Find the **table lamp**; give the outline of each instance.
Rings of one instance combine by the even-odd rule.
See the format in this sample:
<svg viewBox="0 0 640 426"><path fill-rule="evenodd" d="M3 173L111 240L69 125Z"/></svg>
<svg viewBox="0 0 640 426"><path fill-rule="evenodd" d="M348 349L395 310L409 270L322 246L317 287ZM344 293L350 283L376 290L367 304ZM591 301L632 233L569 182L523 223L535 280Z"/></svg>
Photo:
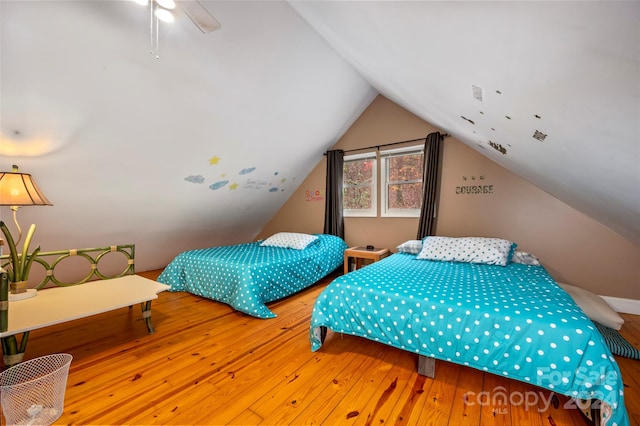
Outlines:
<svg viewBox="0 0 640 426"><path fill-rule="evenodd" d="M26 288L30 264L29 258L37 254L38 247L32 254L28 254L28 247L35 230L35 224L31 225L24 243L21 254L18 250L17 246L22 237L22 231L17 220L17 211L21 206L40 205L52 205L38 188L30 174L18 172L18 166L14 165L11 172L0 172L0 206L9 206L13 213L13 218L19 234L17 240L15 241L5 224L0 220L0 226L10 250L10 265L11 291L9 295L9 301L31 298L37 294L36 290Z"/></svg>

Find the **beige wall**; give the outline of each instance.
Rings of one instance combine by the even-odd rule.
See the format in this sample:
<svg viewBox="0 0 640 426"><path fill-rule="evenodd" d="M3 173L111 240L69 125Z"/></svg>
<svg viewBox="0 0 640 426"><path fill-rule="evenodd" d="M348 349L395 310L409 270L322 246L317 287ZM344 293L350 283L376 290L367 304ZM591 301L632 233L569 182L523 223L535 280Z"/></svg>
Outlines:
<svg viewBox="0 0 640 426"><path fill-rule="evenodd" d="M481 236L505 238L517 242L519 249L531 252L540 258L544 266L557 281L574 284L602 295L640 299L640 247L625 239L514 174L452 137L447 137L444 143L443 167L440 204L436 234L450 236ZM338 142L334 147L346 150L423 137L437 129L384 97L378 96ZM279 231L322 233L324 217L325 162L324 157L297 190L261 232L260 239ZM349 246L371 244L392 249L404 241L416 238L417 218L379 218L345 218L345 240ZM460 194L457 188L470 185L494 185L491 194Z"/></svg>

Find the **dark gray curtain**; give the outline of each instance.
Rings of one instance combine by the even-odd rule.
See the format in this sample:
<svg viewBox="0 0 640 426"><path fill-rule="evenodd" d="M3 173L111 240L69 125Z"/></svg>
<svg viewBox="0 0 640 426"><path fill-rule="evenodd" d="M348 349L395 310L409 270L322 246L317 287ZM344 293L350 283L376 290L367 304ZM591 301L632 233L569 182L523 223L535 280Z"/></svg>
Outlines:
<svg viewBox="0 0 640 426"><path fill-rule="evenodd" d="M325 220L324 221L324 233L338 236L344 239L343 199L343 174L344 150L331 150L326 153L327 166L326 175Z"/></svg>
<svg viewBox="0 0 640 426"><path fill-rule="evenodd" d="M439 132L435 132L428 135L425 142L423 162L423 196L417 236L418 239L422 239L423 237L433 235L435 232L439 190L439 177L440 161L443 137Z"/></svg>

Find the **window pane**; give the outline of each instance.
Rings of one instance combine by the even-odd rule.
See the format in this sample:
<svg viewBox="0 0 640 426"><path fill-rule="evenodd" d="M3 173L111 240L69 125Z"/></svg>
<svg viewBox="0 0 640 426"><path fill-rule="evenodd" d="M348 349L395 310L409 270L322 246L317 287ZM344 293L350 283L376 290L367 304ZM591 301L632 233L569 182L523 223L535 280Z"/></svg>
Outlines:
<svg viewBox="0 0 640 426"><path fill-rule="evenodd" d="M375 163L376 159L369 156L349 160L345 160L343 170L343 209L346 216L372 216L376 214L376 203L375 190L376 180Z"/></svg>
<svg viewBox="0 0 640 426"><path fill-rule="evenodd" d="M343 188L343 209L363 210L371 209L372 207L371 187L353 187L349 188Z"/></svg>
<svg viewBox="0 0 640 426"><path fill-rule="evenodd" d="M423 156L420 152L419 154L412 154L395 156L388 158L389 164L388 168L389 172L389 182L417 181L421 181L422 177L422 160Z"/></svg>
<svg viewBox="0 0 640 426"><path fill-rule="evenodd" d="M407 183L405 184L392 184L388 185L387 202L388 200L388 209L420 209L421 205L422 191L422 183Z"/></svg>
<svg viewBox="0 0 640 426"><path fill-rule="evenodd" d="M387 217L419 217L422 200L422 186L423 158L422 147L417 146L393 151L387 151L383 157L383 161L385 181L382 188L383 200L381 215Z"/></svg>
<svg viewBox="0 0 640 426"><path fill-rule="evenodd" d="M370 185L373 180L373 159L363 159L361 160L349 161L344 163L343 170L343 186L361 185L366 184Z"/></svg>

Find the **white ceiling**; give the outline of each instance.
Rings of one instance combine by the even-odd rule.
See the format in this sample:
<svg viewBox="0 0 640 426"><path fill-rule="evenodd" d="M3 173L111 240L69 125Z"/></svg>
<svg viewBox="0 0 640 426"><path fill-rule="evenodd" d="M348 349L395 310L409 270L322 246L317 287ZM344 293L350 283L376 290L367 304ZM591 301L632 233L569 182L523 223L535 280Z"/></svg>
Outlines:
<svg viewBox="0 0 640 426"><path fill-rule="evenodd" d="M376 90L418 116L441 128L547 192L636 243L640 243L640 1L407 1L298 1L290 3ZM482 102L473 97L473 85L482 89ZM537 130L547 136L542 142L532 137Z"/></svg>
<svg viewBox="0 0 640 426"><path fill-rule="evenodd" d="M640 240L640 2L561 2L233 1L201 1L223 26L219 31L204 35L178 10L175 24L161 27L159 59L150 54L149 19L146 9L130 1L0 1L0 170L7 170L15 163L34 176L55 207L21 209L22 223L38 223L36 242L46 250L136 242L141 270L162 267L181 249L245 241L254 237L378 92L637 244ZM473 99L472 85L482 88L483 101ZM536 130L548 135L542 143L532 137ZM8 208L1 208L2 220L11 222Z"/></svg>

